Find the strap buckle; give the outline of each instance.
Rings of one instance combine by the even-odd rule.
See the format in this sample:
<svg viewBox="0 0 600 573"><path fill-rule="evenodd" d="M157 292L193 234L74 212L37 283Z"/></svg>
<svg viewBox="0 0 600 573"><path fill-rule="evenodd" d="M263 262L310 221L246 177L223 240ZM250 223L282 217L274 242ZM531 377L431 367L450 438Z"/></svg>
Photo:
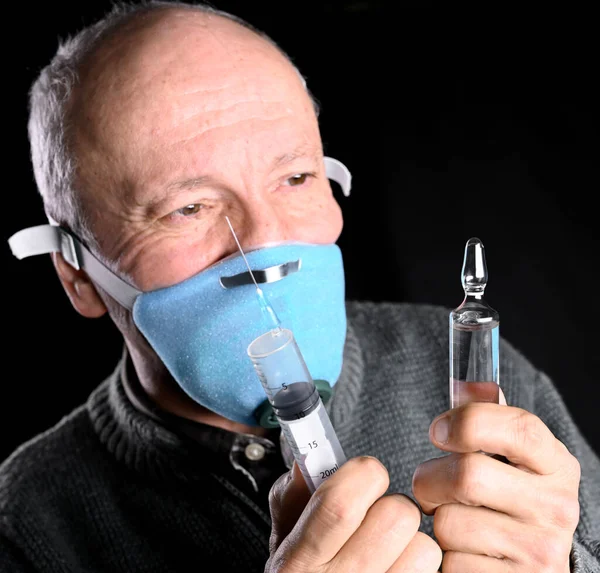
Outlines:
<svg viewBox="0 0 600 573"><path fill-rule="evenodd" d="M81 267L77 253L76 246L73 237L68 233L62 229L60 229L60 250L63 256L67 262L77 270L80 270Z"/></svg>

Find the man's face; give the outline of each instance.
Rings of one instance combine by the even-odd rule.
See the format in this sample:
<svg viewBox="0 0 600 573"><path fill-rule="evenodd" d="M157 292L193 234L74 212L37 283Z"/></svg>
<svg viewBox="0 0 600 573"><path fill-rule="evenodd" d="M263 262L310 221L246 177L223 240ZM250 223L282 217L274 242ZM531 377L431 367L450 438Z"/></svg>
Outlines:
<svg viewBox="0 0 600 573"><path fill-rule="evenodd" d="M335 242L342 229L341 213L324 172L321 140L312 102L291 65L271 46L251 32L223 19L186 11L173 11L152 25L121 35L90 62L74 101L74 139L78 161L79 188L103 257L114 263L118 272L143 291L175 285L237 250L224 216L228 215L245 250L283 241L299 241L322 244Z"/></svg>

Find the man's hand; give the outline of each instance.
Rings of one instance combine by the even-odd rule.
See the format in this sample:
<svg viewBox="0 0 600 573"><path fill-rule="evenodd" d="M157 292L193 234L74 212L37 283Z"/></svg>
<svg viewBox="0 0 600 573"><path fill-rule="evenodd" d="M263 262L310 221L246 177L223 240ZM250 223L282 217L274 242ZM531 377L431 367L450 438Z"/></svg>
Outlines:
<svg viewBox="0 0 600 573"><path fill-rule="evenodd" d="M425 514L434 514L434 533L444 553L443 572L547 572L566 573L570 571L569 558L574 532L579 520L578 490L580 477L580 464L539 418L519 408L487 403L471 403L449 411L435 419L430 428L430 441L439 448L453 454L428 461L418 466L413 478L413 491ZM510 463L505 463L481 452L504 455Z"/></svg>
<svg viewBox="0 0 600 573"><path fill-rule="evenodd" d="M266 573L341 572L411 572L433 573L438 571L442 556L440 547L428 536L418 531L422 515L415 503L407 497L399 494L384 495L389 485L388 471L376 458L360 457L348 461L311 496L296 464L291 472L281 477L273 486L270 496L270 503L273 526L270 543L270 556L265 569Z"/></svg>

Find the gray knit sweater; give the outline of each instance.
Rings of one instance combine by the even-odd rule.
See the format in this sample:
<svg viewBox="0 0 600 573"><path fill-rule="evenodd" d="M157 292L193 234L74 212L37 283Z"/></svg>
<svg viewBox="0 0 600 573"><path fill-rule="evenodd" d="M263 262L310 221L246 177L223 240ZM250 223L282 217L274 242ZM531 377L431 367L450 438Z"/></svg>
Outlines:
<svg viewBox="0 0 600 573"><path fill-rule="evenodd" d="M269 514L211 466L207 466L188 442L133 407L126 398L117 372L95 390L88 401L51 429L18 449L0 468L0 572L96 572L263 571L268 554ZM328 409L348 458L365 453L378 457L390 471L390 490L411 494L411 477L418 463L443 454L428 442L428 427L433 418L448 408L448 309L421 305L366 303L348 303L349 324L342 375ZM503 340L501 344L501 383L508 403L536 413L581 463L582 475L579 495L581 511L572 554L572 570L578 573L600 572L600 462L574 424L551 381ZM422 530L432 533L432 518L424 518Z"/></svg>

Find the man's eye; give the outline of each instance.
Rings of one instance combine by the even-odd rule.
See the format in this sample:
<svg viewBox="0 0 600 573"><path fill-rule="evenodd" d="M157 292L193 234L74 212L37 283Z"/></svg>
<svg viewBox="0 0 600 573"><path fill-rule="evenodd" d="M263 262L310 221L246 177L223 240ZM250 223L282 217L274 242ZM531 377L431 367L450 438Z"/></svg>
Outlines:
<svg viewBox="0 0 600 573"><path fill-rule="evenodd" d="M302 173L300 174L296 174L289 178L287 180L290 186L299 186L303 185L306 181L311 175L312 174L307 173Z"/></svg>
<svg viewBox="0 0 600 573"><path fill-rule="evenodd" d="M180 214L184 216L191 216L197 214L204 207L203 204L191 204L175 211L175 213Z"/></svg>

